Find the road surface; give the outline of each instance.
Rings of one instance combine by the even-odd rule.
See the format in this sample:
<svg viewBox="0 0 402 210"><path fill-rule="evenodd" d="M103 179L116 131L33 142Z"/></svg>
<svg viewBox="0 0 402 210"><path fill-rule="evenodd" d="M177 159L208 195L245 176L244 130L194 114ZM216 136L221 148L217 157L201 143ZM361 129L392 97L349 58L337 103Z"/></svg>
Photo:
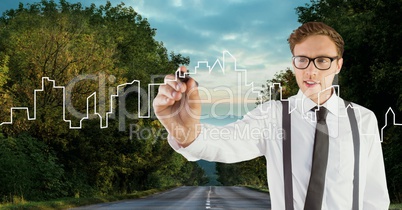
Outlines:
<svg viewBox="0 0 402 210"><path fill-rule="evenodd" d="M260 192L243 187L239 187L205 186L201 187L187 186L173 189L162 193L139 199L127 200L116 202L106 203L88 206L76 208L73 210L91 210L95 209L102 210L131 210L135 209L144 210L151 210L155 209L160 210L167 210L172 209L176 210L181 209L191 210L195 209L229 209L266 210L270 210L270 199L267 193Z"/></svg>

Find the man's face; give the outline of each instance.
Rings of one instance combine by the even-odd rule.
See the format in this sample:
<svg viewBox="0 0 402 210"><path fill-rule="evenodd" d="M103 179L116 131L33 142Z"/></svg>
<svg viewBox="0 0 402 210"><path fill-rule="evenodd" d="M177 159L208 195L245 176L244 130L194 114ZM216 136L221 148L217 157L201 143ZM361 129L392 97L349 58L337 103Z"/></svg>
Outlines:
<svg viewBox="0 0 402 210"><path fill-rule="evenodd" d="M299 87L304 94L305 95L315 102L321 104L325 102L329 98L331 94L331 89L321 93L319 92L323 91L332 86L335 74L339 73L342 67L343 59L339 58L332 61L331 66L328 70L319 70L314 64L312 60L308 67L304 69L299 69L295 67L293 62L293 66L297 82ZM333 58L337 56L337 52L335 43L327 36L321 35L314 35L310 36L300 43L295 45L293 53L294 53L294 56L304 56L310 58L325 57L329 57ZM320 101L318 102L318 93L320 93ZM320 61L316 61L317 64Z"/></svg>

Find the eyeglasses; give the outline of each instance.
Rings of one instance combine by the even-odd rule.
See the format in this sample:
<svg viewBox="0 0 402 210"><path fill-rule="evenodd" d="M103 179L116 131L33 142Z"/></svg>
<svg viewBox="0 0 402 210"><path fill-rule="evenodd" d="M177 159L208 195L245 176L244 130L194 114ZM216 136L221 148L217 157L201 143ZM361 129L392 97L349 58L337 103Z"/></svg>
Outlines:
<svg viewBox="0 0 402 210"><path fill-rule="evenodd" d="M331 65L334 60L338 59L338 57L321 57L311 58L304 56L294 56L293 58L292 56L294 66L298 69L305 69L309 66L311 61L313 61L315 67L320 70L326 70L330 69Z"/></svg>

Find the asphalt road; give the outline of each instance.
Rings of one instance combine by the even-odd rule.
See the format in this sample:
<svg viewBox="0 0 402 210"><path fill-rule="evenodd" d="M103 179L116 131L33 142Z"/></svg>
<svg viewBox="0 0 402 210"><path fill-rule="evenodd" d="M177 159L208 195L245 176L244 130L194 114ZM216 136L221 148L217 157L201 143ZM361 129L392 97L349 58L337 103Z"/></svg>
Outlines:
<svg viewBox="0 0 402 210"><path fill-rule="evenodd" d="M188 186L186 187L181 187L158 194L150 196L145 198L100 204L76 208L73 210L89 210L96 209L103 210L101 209L114 210L130 210L137 209L142 210L161 209L165 210L174 209L176 210L181 209L191 210L196 209L229 209L266 210L270 210L270 199L267 193L260 192L243 187L221 187L210 186L196 187Z"/></svg>

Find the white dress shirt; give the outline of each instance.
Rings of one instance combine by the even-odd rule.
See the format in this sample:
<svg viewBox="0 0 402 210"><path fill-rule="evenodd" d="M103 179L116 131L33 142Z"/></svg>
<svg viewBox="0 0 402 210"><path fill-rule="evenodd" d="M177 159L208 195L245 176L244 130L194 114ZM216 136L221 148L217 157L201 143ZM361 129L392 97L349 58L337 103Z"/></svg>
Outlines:
<svg viewBox="0 0 402 210"><path fill-rule="evenodd" d="M231 163L248 160L261 156L265 156L267 161L268 185L270 190L271 206L273 210L285 210L282 147L282 105L280 101L268 101L245 115L243 119L225 126L220 127L209 125L202 125L201 133L195 141L186 148L181 147L169 134L168 140L172 148L191 161L195 161L201 159L218 162ZM335 94L323 104L329 111L326 119L329 130L329 150L322 210L352 210L354 155L352 133L344 101ZM359 202L360 209L369 210L388 210L389 202L381 145L376 118L373 112L354 103L353 107L357 120L360 137L360 167ZM311 109L317 105L299 90L298 94L289 98L289 104L291 115L291 143L293 191L294 206L296 210L303 210L310 176L315 130L316 125L315 114Z"/></svg>

